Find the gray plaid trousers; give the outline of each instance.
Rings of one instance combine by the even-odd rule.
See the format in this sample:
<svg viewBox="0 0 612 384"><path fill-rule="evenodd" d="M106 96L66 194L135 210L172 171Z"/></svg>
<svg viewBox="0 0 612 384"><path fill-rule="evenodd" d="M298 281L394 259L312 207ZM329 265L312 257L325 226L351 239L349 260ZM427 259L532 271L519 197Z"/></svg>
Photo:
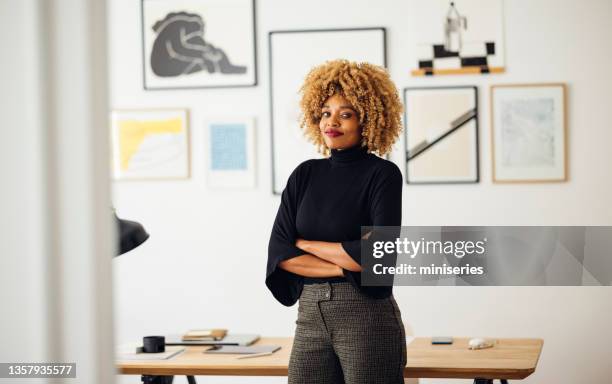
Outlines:
<svg viewBox="0 0 612 384"><path fill-rule="evenodd" d="M372 299L362 294L348 282L305 285L299 300L298 316L292 352L290 357L288 379L289 384L403 384L403 371L406 364L406 339L400 311L393 296L385 299Z"/></svg>

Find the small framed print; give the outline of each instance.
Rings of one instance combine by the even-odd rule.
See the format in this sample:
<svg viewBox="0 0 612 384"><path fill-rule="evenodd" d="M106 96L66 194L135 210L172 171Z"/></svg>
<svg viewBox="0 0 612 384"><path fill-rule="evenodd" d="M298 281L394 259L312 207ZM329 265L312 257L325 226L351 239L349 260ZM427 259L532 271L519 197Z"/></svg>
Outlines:
<svg viewBox="0 0 612 384"><path fill-rule="evenodd" d="M491 87L491 142L493 165L493 182L561 182L567 180L567 144L566 85L562 83L550 83L548 84L537 84L495 85Z"/></svg>
<svg viewBox="0 0 612 384"><path fill-rule="evenodd" d="M207 186L212 189L247 189L256 187L256 165L255 142L256 137L254 118L225 118L212 120L206 122L207 130Z"/></svg>
<svg viewBox="0 0 612 384"><path fill-rule="evenodd" d="M143 110L114 110L111 115L114 179L119 180L171 179L190 178L189 151L188 111L184 109L145 109Z"/></svg>
<svg viewBox="0 0 612 384"><path fill-rule="evenodd" d="M143 77L144 88L148 90L170 89L233 87L253 86L257 84L255 21L255 0L141 0L142 10Z"/></svg>

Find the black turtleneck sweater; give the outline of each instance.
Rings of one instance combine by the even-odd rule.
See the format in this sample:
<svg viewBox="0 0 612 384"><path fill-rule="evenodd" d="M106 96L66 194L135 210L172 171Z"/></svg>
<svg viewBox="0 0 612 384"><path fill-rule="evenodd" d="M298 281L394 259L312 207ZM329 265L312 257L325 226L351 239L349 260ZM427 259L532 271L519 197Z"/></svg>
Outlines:
<svg viewBox="0 0 612 384"><path fill-rule="evenodd" d="M304 284L332 281L348 281L366 295L376 298L389 297L393 287L361 287L360 273L344 270L344 277L330 278L307 278L285 271L278 266L279 262L307 253L294 246L297 238L330 242L341 242L344 249L357 263L361 264L361 226L401 226L402 175L394 163L371 154L358 145L344 150L332 150L329 158L308 160L300 164L292 173L283 192L269 242L266 284L278 301L287 306L293 305L298 299Z"/></svg>

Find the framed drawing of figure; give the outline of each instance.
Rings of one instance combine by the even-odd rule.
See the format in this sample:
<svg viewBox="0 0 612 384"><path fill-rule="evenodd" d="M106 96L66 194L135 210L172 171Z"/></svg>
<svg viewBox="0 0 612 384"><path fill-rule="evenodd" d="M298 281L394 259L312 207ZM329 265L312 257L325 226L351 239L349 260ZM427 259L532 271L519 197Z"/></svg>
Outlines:
<svg viewBox="0 0 612 384"><path fill-rule="evenodd" d="M257 82L255 22L255 0L185 0L181 1L163 0L142 0L142 32L143 74L144 88L148 90L161 89L171 89L254 86Z"/></svg>

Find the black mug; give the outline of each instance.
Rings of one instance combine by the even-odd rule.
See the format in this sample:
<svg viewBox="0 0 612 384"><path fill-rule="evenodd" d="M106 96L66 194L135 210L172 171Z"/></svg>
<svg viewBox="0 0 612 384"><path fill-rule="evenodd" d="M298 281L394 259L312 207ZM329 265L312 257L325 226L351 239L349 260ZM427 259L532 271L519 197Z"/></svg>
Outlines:
<svg viewBox="0 0 612 384"><path fill-rule="evenodd" d="M165 336L147 336L143 338L143 353L156 353L165 352Z"/></svg>

